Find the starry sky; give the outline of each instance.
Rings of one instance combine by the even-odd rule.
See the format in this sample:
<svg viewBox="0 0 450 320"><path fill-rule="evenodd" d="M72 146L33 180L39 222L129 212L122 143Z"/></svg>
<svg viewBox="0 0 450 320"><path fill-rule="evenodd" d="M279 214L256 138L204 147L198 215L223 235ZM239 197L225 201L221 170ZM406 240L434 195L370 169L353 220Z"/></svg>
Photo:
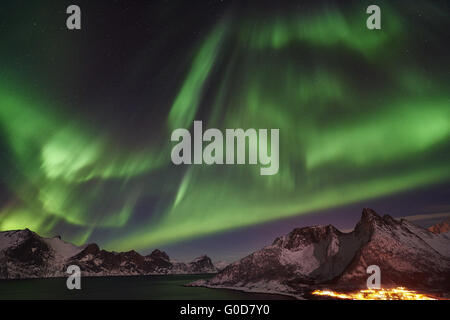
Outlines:
<svg viewBox="0 0 450 320"><path fill-rule="evenodd" d="M202 0L194 1L45 1L3 0L0 7L0 230L28 228L45 236L61 234L64 239L79 244L95 242L105 249L120 251L135 249L145 254L157 247L182 260L206 253L216 259L235 260L296 227L314 224L332 224L344 230L352 229L364 206L398 217L427 214L436 221L436 213L450 213L450 133L449 2L440 1L376 1L381 8L382 30L366 29L366 9L373 1L261 1L255 2ZM221 166L215 165L176 166L170 161L172 131L177 128L191 129L194 120L202 120L204 128L280 128L280 151L279 174L261 177L258 165ZM71 3L81 6L82 30L70 31L66 29L66 9Z"/></svg>

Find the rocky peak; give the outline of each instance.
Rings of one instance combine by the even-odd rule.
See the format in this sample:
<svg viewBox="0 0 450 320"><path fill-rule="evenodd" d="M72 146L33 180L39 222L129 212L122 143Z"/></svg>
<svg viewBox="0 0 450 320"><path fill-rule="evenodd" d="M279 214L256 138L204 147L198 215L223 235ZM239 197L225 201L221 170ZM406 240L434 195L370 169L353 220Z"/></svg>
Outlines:
<svg viewBox="0 0 450 320"><path fill-rule="evenodd" d="M131 262L137 265L142 265L144 262L145 258L140 254L134 250L129 250L131 251L123 252L119 253L120 261L123 262Z"/></svg>
<svg viewBox="0 0 450 320"><path fill-rule="evenodd" d="M192 261L192 263L199 262L207 261L206 262L211 261L211 259L205 254L203 255L202 255L196 258Z"/></svg>
<svg viewBox="0 0 450 320"><path fill-rule="evenodd" d="M27 228L26 228L22 230L18 230L17 232L22 233L22 234L30 236L34 234L34 232Z"/></svg>
<svg viewBox="0 0 450 320"><path fill-rule="evenodd" d="M386 229L390 229L397 226L402 223L387 215L381 216L376 213L373 209L368 208L364 208L362 212L361 219L357 224L355 228L355 233L358 235L364 234L365 235L371 235L375 230Z"/></svg>
<svg viewBox="0 0 450 320"><path fill-rule="evenodd" d="M96 244L95 243L91 243L90 245L89 243L83 251L88 254L90 253L91 254L95 254L99 252L100 250L99 246Z"/></svg>
<svg viewBox="0 0 450 320"><path fill-rule="evenodd" d="M125 257L130 258L137 258L142 257L139 253L134 250L129 250L131 251L124 252L121 254Z"/></svg>
<svg viewBox="0 0 450 320"><path fill-rule="evenodd" d="M277 246L288 249L293 249L310 244L322 242L320 241L328 239L333 235L340 234L340 231L330 224L326 226L315 226L309 227L297 228L292 231L286 236L275 239L272 245Z"/></svg>
<svg viewBox="0 0 450 320"><path fill-rule="evenodd" d="M211 260L207 255L202 255L202 256L195 258L190 264L189 262L189 267L195 272L202 272L216 270L216 269Z"/></svg>
<svg viewBox="0 0 450 320"><path fill-rule="evenodd" d="M445 233L450 231L450 218L445 221L443 221L432 226L428 228L428 230L436 234Z"/></svg>
<svg viewBox="0 0 450 320"><path fill-rule="evenodd" d="M93 256L99 253L100 251L100 249L98 245L94 243L90 243L92 244L89 244L79 253L70 259L73 260L81 259L84 257L89 255L93 255Z"/></svg>
<svg viewBox="0 0 450 320"><path fill-rule="evenodd" d="M151 254L146 257L149 257L153 259L162 260L170 261L169 257L166 252L162 251L158 249L155 249Z"/></svg>
<svg viewBox="0 0 450 320"><path fill-rule="evenodd" d="M371 224L382 219L381 216L376 213L373 209L367 208L363 208L363 209L360 222L364 224Z"/></svg>
<svg viewBox="0 0 450 320"><path fill-rule="evenodd" d="M372 211L372 218L366 219L365 223L369 222L369 224L371 224L373 228L389 230L392 230L402 226L405 222L402 218L402 220L397 220L395 219L391 216L386 214L386 215L381 216L377 214L373 211L374 210L368 209ZM363 218L360 220L362 221L365 219Z"/></svg>
<svg viewBox="0 0 450 320"><path fill-rule="evenodd" d="M20 230L7 231L3 232L6 236L11 237L15 237L18 239L26 239L33 236L34 234L34 232L33 232L27 228Z"/></svg>
<svg viewBox="0 0 450 320"><path fill-rule="evenodd" d="M46 257L50 255L50 249L48 245L37 235L33 232L28 229L20 230L10 235L13 236L18 236L16 239L16 245L6 249L5 254L9 257L18 261L26 263L32 263L38 265L42 265Z"/></svg>

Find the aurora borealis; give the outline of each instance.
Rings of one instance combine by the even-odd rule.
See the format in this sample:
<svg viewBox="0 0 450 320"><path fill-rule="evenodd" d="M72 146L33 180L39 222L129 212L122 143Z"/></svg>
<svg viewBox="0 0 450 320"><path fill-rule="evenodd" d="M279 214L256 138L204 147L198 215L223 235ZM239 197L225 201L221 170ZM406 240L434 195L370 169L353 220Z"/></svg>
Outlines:
<svg viewBox="0 0 450 320"><path fill-rule="evenodd" d="M83 13L82 31L65 30L65 3L34 1L24 3L10 0L1 3L0 22L0 157L1 165L0 230L29 228L43 235L62 234L65 239L80 244L93 241L110 250L148 250L158 246L177 245L207 236L210 242L217 235L258 225L270 227L272 222L416 190L425 190L450 183L449 4L443 1L377 2L382 11L382 30L370 30L365 27L367 2L305 1L247 4L237 1L173 1L78 2ZM225 166L174 166L170 160L172 129L192 127L194 120L201 120L207 128L280 128L279 174L261 177L258 167L247 165ZM442 199L435 205L450 205Z"/></svg>

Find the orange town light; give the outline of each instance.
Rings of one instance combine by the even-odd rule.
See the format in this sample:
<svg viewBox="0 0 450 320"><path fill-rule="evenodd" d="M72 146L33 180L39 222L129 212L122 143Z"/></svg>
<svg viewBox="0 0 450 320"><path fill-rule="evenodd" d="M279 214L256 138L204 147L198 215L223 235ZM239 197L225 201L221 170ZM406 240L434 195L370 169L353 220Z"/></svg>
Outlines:
<svg viewBox="0 0 450 320"><path fill-rule="evenodd" d="M312 292L313 295L333 297L334 298L352 300L439 300L435 298L428 295L418 293L415 291L407 289L403 287L398 287L390 289L367 289L352 293L341 293L329 290L316 290Z"/></svg>

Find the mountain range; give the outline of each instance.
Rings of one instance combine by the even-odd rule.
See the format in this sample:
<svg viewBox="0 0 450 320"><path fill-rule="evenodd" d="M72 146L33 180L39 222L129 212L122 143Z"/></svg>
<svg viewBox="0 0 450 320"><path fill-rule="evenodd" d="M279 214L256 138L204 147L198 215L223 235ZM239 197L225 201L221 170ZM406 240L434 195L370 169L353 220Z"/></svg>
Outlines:
<svg viewBox="0 0 450 320"><path fill-rule="evenodd" d="M76 265L80 267L83 276L143 275L154 274L187 274L214 273L218 271L208 256L203 255L188 263L172 261L166 253L157 249L148 255L144 256L133 250L126 252L112 252L100 249L97 244L91 244L79 247L64 241L58 236L51 238L44 238L29 230L20 230L0 232L0 279L41 278L67 276L66 272L68 265Z"/></svg>
<svg viewBox="0 0 450 320"><path fill-rule="evenodd" d="M352 232L343 233L331 225L296 228L286 235L275 239L273 243L229 265L209 280L199 280L189 285L216 288L227 288L253 292L280 293L301 297L306 292L319 288L346 290L365 289L368 276L366 272L368 265L379 265L381 272L381 284L383 288L401 286L410 288L449 294L450 290L450 233L435 234L404 219L399 221L388 215L381 216L371 209L363 209L361 219Z"/></svg>
<svg viewBox="0 0 450 320"><path fill-rule="evenodd" d="M188 263L174 261L164 252L157 249L150 254L144 256L133 250L125 252L113 252L100 249L97 243L79 246L63 241L61 237L45 238L27 229L0 232L0 279L42 278L67 276L65 271L69 265L76 265L80 267L83 276L104 276L170 274L189 274L216 273L210 280L199 280L188 285L215 288L226 288L246 291L285 294L302 297L313 289L353 290L365 288L368 275L366 271L368 266L375 265L380 266L382 288L400 286L450 296L450 233L445 231L445 224L440 224L427 230L404 219L397 220L388 215L381 216L371 209L363 209L361 218L352 232L342 232L331 225L296 228L286 235L277 238L269 245L231 264L222 263L214 265L208 255L201 256Z"/></svg>

